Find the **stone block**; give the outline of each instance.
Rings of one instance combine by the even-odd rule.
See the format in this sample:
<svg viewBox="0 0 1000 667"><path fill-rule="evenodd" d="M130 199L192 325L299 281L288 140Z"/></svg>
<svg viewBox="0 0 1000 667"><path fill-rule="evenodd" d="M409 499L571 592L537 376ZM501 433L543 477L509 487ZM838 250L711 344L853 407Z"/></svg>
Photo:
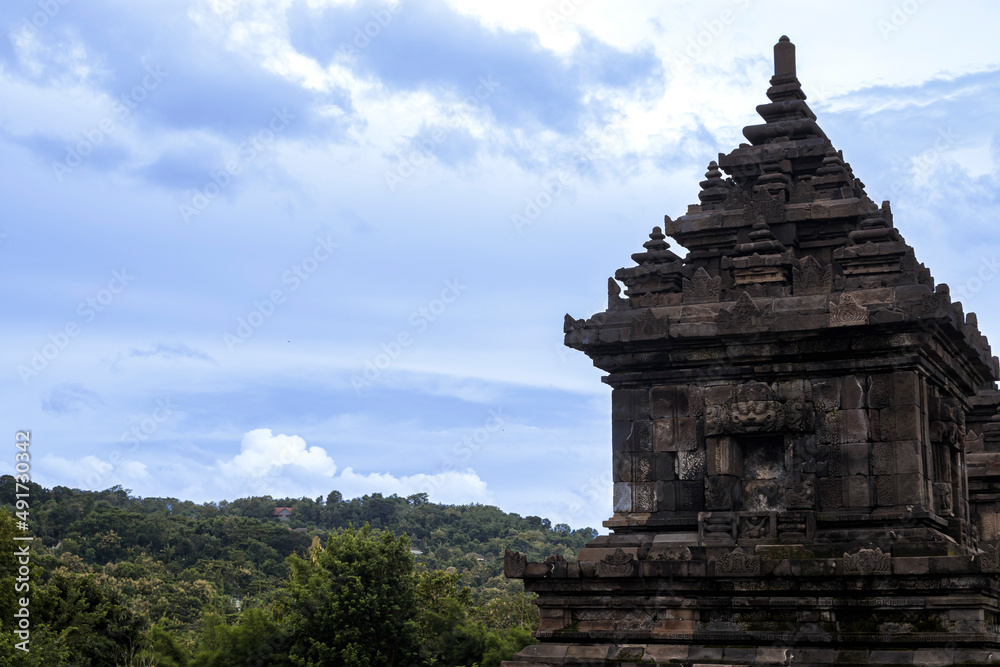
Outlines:
<svg viewBox="0 0 1000 667"><path fill-rule="evenodd" d="M876 442L871 445L871 472L875 475L888 475L895 474L895 448L893 443L881 442Z"/></svg>
<svg viewBox="0 0 1000 667"><path fill-rule="evenodd" d="M687 385L654 386L649 393L649 412L651 417L655 419L670 417L686 416L688 412L688 389Z"/></svg>
<svg viewBox="0 0 1000 667"><path fill-rule="evenodd" d="M733 386L729 384L724 385L718 385L706 387L704 393L705 403L708 405L719 405L731 401L733 397Z"/></svg>
<svg viewBox="0 0 1000 667"><path fill-rule="evenodd" d="M741 450L733 438L726 436L715 437L706 438L706 458L708 475L730 475L742 477L743 473Z"/></svg>
<svg viewBox="0 0 1000 667"><path fill-rule="evenodd" d="M603 661L608 657L609 649L608 645L598 646L583 646L576 645L567 647L566 658L572 658L578 661Z"/></svg>
<svg viewBox="0 0 1000 667"><path fill-rule="evenodd" d="M998 532L997 527L998 525L996 512L986 512L980 511L977 523L979 527L981 541L996 541L998 538Z"/></svg>
<svg viewBox="0 0 1000 667"><path fill-rule="evenodd" d="M662 481L670 481L677 478L677 457L676 453L670 452L658 452L655 454L656 470L656 479Z"/></svg>
<svg viewBox="0 0 1000 667"><path fill-rule="evenodd" d="M633 426L632 431L633 451L644 452L649 452L653 451L652 421L648 420L635 420L632 422Z"/></svg>
<svg viewBox="0 0 1000 667"><path fill-rule="evenodd" d="M653 433L653 447L654 451L677 451L674 445L674 435L676 430L675 419L672 417L654 419L652 423Z"/></svg>
<svg viewBox="0 0 1000 667"><path fill-rule="evenodd" d="M655 490L657 485L653 482L633 482L633 512L644 513L651 513L656 511L656 497Z"/></svg>
<svg viewBox="0 0 1000 667"><path fill-rule="evenodd" d="M839 411L836 410L823 414L820 434L824 442L828 444L837 444L843 442L840 415Z"/></svg>
<svg viewBox="0 0 1000 667"><path fill-rule="evenodd" d="M897 575L914 575L927 574L929 571L929 559L926 557L897 557L892 560L893 573Z"/></svg>
<svg viewBox="0 0 1000 667"><path fill-rule="evenodd" d="M924 477L918 473L896 474L896 493L897 503L903 505L911 505L918 506L926 504L926 498L924 495L924 490L926 486Z"/></svg>
<svg viewBox="0 0 1000 667"><path fill-rule="evenodd" d="M692 480L690 481L682 481L680 486L679 493L677 500L677 507L678 511L703 511L705 508L705 484L704 480Z"/></svg>
<svg viewBox="0 0 1000 667"><path fill-rule="evenodd" d="M678 472L680 480L694 480L703 479L706 474L706 459L705 452L700 450L686 451L677 453L678 461Z"/></svg>
<svg viewBox="0 0 1000 667"><path fill-rule="evenodd" d="M678 417L676 421L676 430L674 435L674 439L679 451L693 448L698 446L700 441L700 419L693 417Z"/></svg>
<svg viewBox="0 0 1000 667"><path fill-rule="evenodd" d="M858 409L864 407L864 393L861 379L857 376L847 376L842 379L841 386L841 409L846 410Z"/></svg>
<svg viewBox="0 0 1000 667"><path fill-rule="evenodd" d="M645 657L650 659L658 663L663 663L682 662L689 656L689 647L682 645L650 645L646 647Z"/></svg>
<svg viewBox="0 0 1000 667"><path fill-rule="evenodd" d="M649 418L649 392L643 389L613 389L612 394L612 420L636 420Z"/></svg>
<svg viewBox="0 0 1000 667"><path fill-rule="evenodd" d="M893 374L893 397L894 405L899 406L911 405L920 406L921 404L920 390L921 384L920 378L916 372L912 371L907 371L903 372L898 372Z"/></svg>
<svg viewBox="0 0 1000 667"><path fill-rule="evenodd" d="M705 388L697 385L689 385L688 400L688 412L686 416L693 417L701 417L704 411L705 396Z"/></svg>
<svg viewBox="0 0 1000 667"><path fill-rule="evenodd" d="M550 659L557 659L566 657L569 647L567 644L552 644L546 643L526 646L518 655L522 657ZM607 655L607 649L605 649L605 655Z"/></svg>
<svg viewBox="0 0 1000 667"><path fill-rule="evenodd" d="M698 646L691 646L688 652L688 660L699 663L704 662L718 662L722 660L723 656L723 649L710 647Z"/></svg>
<svg viewBox="0 0 1000 667"><path fill-rule="evenodd" d="M706 478L705 483L705 501L706 509L713 511L728 511L736 509L736 505L739 489L739 479L731 476L720 475Z"/></svg>
<svg viewBox="0 0 1000 667"><path fill-rule="evenodd" d="M613 507L615 512L632 512L632 491L630 482L615 482L613 485Z"/></svg>
<svg viewBox="0 0 1000 667"><path fill-rule="evenodd" d="M923 416L917 405L900 405L891 411L893 416L895 425L894 432L894 439L899 440L922 440L922 428Z"/></svg>
<svg viewBox="0 0 1000 667"><path fill-rule="evenodd" d="M846 478L846 498L845 507L858 508L866 508L871 506L871 493L869 477L865 475L853 475Z"/></svg>
<svg viewBox="0 0 1000 667"><path fill-rule="evenodd" d="M867 400L867 406L871 408L886 408L893 405L894 385L894 376L891 374L879 374L868 377Z"/></svg>
<svg viewBox="0 0 1000 667"><path fill-rule="evenodd" d="M828 477L817 480L819 505L823 509L835 509L843 507L844 503L844 482L842 478L838 477Z"/></svg>
<svg viewBox="0 0 1000 667"><path fill-rule="evenodd" d="M840 411L841 441L848 443L867 443L870 439L867 415L867 411L863 409L846 409Z"/></svg>
<svg viewBox="0 0 1000 667"><path fill-rule="evenodd" d="M895 475L880 475L875 477L875 505L879 507L891 507L898 504L897 499L896 485L897 480Z"/></svg>
<svg viewBox="0 0 1000 667"><path fill-rule="evenodd" d="M841 446L842 460L842 465L847 474L851 476L856 475L866 475L870 474L870 450L871 446L867 443L850 443Z"/></svg>
<svg viewBox="0 0 1000 667"><path fill-rule="evenodd" d="M896 664L909 665L913 665L913 651L907 650L874 650L870 655L868 659L868 664L873 665L891 665Z"/></svg>
<svg viewBox="0 0 1000 667"><path fill-rule="evenodd" d="M612 457L613 471L613 482L632 482L632 455L628 453L613 453Z"/></svg>
<svg viewBox="0 0 1000 667"><path fill-rule="evenodd" d="M643 453L634 455L632 467L632 481L639 482L650 482L656 480L656 467L654 457L655 455L651 453Z"/></svg>
<svg viewBox="0 0 1000 667"><path fill-rule="evenodd" d="M907 440L905 441L892 443L893 450L895 453L894 462L898 474L913 473L924 474L924 458L920 453L920 443L915 440Z"/></svg>
<svg viewBox="0 0 1000 667"><path fill-rule="evenodd" d="M665 482L659 480L656 484L655 493L656 511L663 512L672 512L678 510L677 499L680 483L676 481Z"/></svg>
<svg viewBox="0 0 1000 667"><path fill-rule="evenodd" d="M631 420L614 420L612 423L612 450L614 453L634 451L631 448L631 442L632 424Z"/></svg>
<svg viewBox="0 0 1000 667"><path fill-rule="evenodd" d="M830 378L822 380L812 380L812 397L817 409L821 411L826 412L839 409L841 397L840 378Z"/></svg>
<svg viewBox="0 0 1000 667"><path fill-rule="evenodd" d="M825 313L821 314L809 314L803 315L786 312L776 314L773 330L777 332L786 331L793 331L813 329L822 329L827 327L829 323L829 315Z"/></svg>

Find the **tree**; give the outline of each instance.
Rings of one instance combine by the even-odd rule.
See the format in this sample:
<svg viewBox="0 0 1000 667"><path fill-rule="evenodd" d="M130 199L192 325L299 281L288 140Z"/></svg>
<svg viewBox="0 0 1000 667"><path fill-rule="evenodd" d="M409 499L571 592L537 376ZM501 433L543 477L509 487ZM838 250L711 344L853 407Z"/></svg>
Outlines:
<svg viewBox="0 0 1000 667"><path fill-rule="evenodd" d="M287 635L271 615L260 608L251 608L242 613L238 625L229 625L218 615L208 614L204 619L202 640L197 654L189 667L246 667L250 665L267 665L271 667L283 667L290 664L287 659Z"/></svg>
<svg viewBox="0 0 1000 667"><path fill-rule="evenodd" d="M351 527L338 534L330 536L324 549L316 539L305 560L294 555L287 558L292 570L289 590L293 604L291 614L292 631L290 656L293 663L300 667L389 667L409 664L416 656L418 627L415 618L417 610L413 572L414 562L406 536L397 537L387 530L374 534L367 524L360 531Z"/></svg>
<svg viewBox="0 0 1000 667"><path fill-rule="evenodd" d="M78 664L94 667L116 667L118 656L132 655L142 646L144 639L142 632L147 623L143 617L132 612L125 597L103 577L99 578L92 574L80 576L61 569L53 573L48 582L37 592L37 615L31 614L36 621L35 627L43 626L61 646L68 650Z"/></svg>

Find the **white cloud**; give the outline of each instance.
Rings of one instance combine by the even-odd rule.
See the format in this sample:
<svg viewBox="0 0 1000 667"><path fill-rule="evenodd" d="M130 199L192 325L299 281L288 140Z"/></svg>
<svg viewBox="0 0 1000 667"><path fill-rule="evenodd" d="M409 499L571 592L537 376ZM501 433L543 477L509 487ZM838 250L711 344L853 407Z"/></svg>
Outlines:
<svg viewBox="0 0 1000 667"><path fill-rule="evenodd" d="M380 491L383 495L396 494L403 497L417 493L427 493L430 501L448 504L489 503L493 502L492 495L487 489L487 484L470 468L463 472L449 471L430 475L421 473L397 478L387 473L373 473L366 475L357 474L350 468L346 468L337 479L339 489L347 498Z"/></svg>
<svg viewBox="0 0 1000 667"><path fill-rule="evenodd" d="M93 455L89 455L73 460L54 455L45 455L38 458L34 471L34 476L38 482L48 486L60 485L92 490L101 490L120 484L127 487L150 478L147 466L141 462L133 460L106 460Z"/></svg>
<svg viewBox="0 0 1000 667"><path fill-rule="evenodd" d="M294 435L273 435L270 429L255 429L245 434L241 442L241 451L232 459L218 464L222 473L231 477L248 477L257 478L280 475L285 469L294 466L300 467L315 474L332 476L336 473L337 467L333 460L322 447L307 447L304 439Z"/></svg>
<svg viewBox="0 0 1000 667"><path fill-rule="evenodd" d="M336 488L348 498L374 493L405 496L426 492L432 501L457 504L492 501L486 482L472 469L461 471L450 470L432 474L420 473L398 477L388 472L357 473L349 466L337 475L338 467L324 448L317 446L309 447L304 439L295 435L273 434L270 429L262 428L247 432L241 441L241 452L228 461L219 461L216 466L222 474L225 489L232 498L248 494L296 497L323 495Z"/></svg>

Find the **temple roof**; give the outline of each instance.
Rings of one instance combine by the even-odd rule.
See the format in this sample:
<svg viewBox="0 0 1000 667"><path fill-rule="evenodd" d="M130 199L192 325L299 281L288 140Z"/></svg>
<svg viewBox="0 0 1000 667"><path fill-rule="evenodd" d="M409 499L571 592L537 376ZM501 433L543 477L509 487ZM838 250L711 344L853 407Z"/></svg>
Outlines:
<svg viewBox="0 0 1000 667"><path fill-rule="evenodd" d="M818 125L797 77L794 44L783 35L774 47L774 75L766 92L769 102L756 107L764 123L744 127L743 134L749 141L710 162L697 199L677 220L666 215L662 229L655 226L642 251L631 256L637 265L618 270L614 277L625 285L624 299L616 282L609 284L609 311L584 321L566 317L566 344L603 359L625 344L649 347L655 341L766 331L801 332L840 326L909 328L904 323L943 326L959 341L968 384L992 383L1000 374L1000 366L971 314L967 319L959 303L952 303L947 285L937 284L895 227L890 202L874 203L844 157ZM684 257L670 248L667 236L688 250ZM789 311L783 322L775 313ZM741 322L739 332L727 325Z"/></svg>

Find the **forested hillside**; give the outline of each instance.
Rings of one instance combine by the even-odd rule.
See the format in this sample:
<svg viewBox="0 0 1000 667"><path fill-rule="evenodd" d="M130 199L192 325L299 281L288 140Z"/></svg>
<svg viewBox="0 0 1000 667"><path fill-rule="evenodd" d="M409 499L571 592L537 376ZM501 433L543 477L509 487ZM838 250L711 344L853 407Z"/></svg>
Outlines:
<svg viewBox="0 0 1000 667"><path fill-rule="evenodd" d="M448 506L428 502L425 493L407 497L373 495L346 500L336 491L315 499L255 497L228 502L198 504L171 498L140 498L119 487L95 493L60 487L50 490L31 484L29 532L32 536L32 653L17 652L25 665L161 666L211 667L308 664L495 665L530 641L529 631L537 627L537 612L520 585L502 577L503 548L517 549L537 561L555 553L569 558L597 533L589 528L575 530L535 516L523 517L484 505ZM365 612L371 620L403 619L391 632L412 639L412 647L397 654L380 653L374 636L352 635L337 618L363 598L374 606ZM5 511L0 518L0 538L10 544L14 533L14 478L3 475L0 482ZM4 655L14 654L10 617L4 619ZM392 580L375 584L370 572L393 572ZM401 599L378 600L388 590L403 591ZM289 521L278 520L275 508L290 508ZM13 582L3 582L3 591L13 590ZM336 656L358 655L347 663ZM330 645L312 646L318 638Z"/></svg>

